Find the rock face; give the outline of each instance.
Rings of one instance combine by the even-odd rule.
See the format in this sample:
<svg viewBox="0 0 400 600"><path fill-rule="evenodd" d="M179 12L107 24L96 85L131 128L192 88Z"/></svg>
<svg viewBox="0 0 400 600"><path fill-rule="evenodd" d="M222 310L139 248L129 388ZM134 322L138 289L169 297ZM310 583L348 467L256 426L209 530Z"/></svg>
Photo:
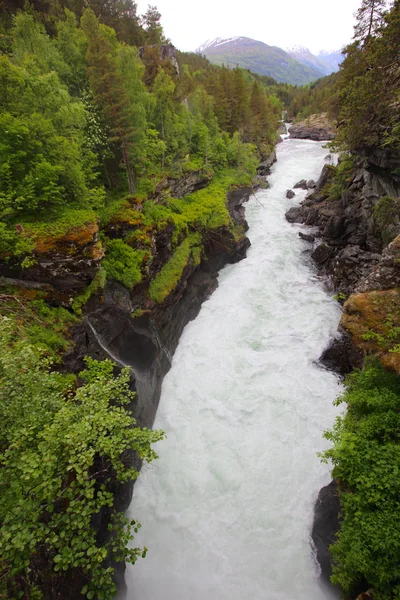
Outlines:
<svg viewBox="0 0 400 600"><path fill-rule="evenodd" d="M207 186L211 182L212 174L199 169L198 171L191 171L182 177L180 178L166 178L158 184L155 190L150 197L158 202L161 201L168 196L175 198L183 198L185 195L190 194Z"/></svg>
<svg viewBox="0 0 400 600"><path fill-rule="evenodd" d="M160 50L160 58L163 60L169 59L175 69L176 75L180 74L179 68L179 64L177 58L176 49L173 44L167 44L159 46ZM139 54L140 58L142 58L146 48L146 46L139 47ZM154 48L154 45L149 47Z"/></svg>
<svg viewBox="0 0 400 600"><path fill-rule="evenodd" d="M257 170L257 174L264 176L269 175L271 170L272 165L277 161L276 152L276 150L272 150L274 151L269 155L264 157Z"/></svg>
<svg viewBox="0 0 400 600"><path fill-rule="evenodd" d="M361 162L347 182L340 199L329 198L330 189L337 170L330 165L325 165L315 188L299 206L293 207L285 214L289 222L295 222L318 227L321 233L322 248L315 250L315 259L321 273L327 275L334 289L349 296L354 290L379 289L388 289L399 281L398 255L400 242L395 240L381 255L384 244L375 217L374 209L380 197L387 195L397 197L400 193L400 182L393 180L387 171L367 168L366 162Z"/></svg>
<svg viewBox="0 0 400 600"><path fill-rule="evenodd" d="M316 141L327 141L335 139L335 133L333 124L325 112L321 114L312 115L306 119L306 120L291 126L288 131L290 135L290 138L301 139L308 139Z"/></svg>
<svg viewBox="0 0 400 600"><path fill-rule="evenodd" d="M98 238L99 226L95 219L72 226L61 233L39 233L23 230L22 235L31 238L34 243L33 256L36 262L28 269L21 268L20 262L13 260L0 262L0 276L20 280L25 280L48 285L48 292L52 287L56 293L69 295L82 290L92 281L98 269L104 253L101 243Z"/></svg>
<svg viewBox="0 0 400 600"><path fill-rule="evenodd" d="M317 559L321 567L321 576L328 582L332 573L331 558L329 550L329 546L334 543L339 526L339 518L340 506L337 485L333 480L329 485L321 489L315 506L314 519L312 533L312 538L316 549Z"/></svg>

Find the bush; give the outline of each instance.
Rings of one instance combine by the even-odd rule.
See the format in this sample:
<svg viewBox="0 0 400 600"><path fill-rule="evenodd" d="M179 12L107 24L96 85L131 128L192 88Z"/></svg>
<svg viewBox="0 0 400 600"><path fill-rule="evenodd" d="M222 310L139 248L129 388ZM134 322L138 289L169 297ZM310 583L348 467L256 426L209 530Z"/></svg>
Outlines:
<svg viewBox="0 0 400 600"><path fill-rule="evenodd" d="M130 290L142 280L141 268L145 257L148 253L146 251L133 249L120 239L107 241L106 251L106 255L102 263L108 278L118 281L128 289Z"/></svg>
<svg viewBox="0 0 400 600"><path fill-rule="evenodd" d="M400 506L400 379L396 374L385 371L378 361L370 359L362 371L355 372L347 378L345 394L337 401L347 403L348 411L344 416L338 417L332 431L326 433L325 437L335 445L323 454L324 460L331 460L333 464L333 476L339 482L342 519L337 541L330 549L334 560L332 582L339 585L346 595L353 596L372 587L374 600L387 600L399 597L400 593L400 522L398 517Z"/></svg>
<svg viewBox="0 0 400 600"><path fill-rule="evenodd" d="M135 562L138 557L145 555L145 550L126 548L132 527L136 531L139 526L135 521L129 522L113 507L114 499L109 487L137 478L138 472L123 460L126 453L134 451L145 461L152 461L156 456L151 444L163 438L162 432L137 428L130 412L126 407L134 395L129 389L130 369L124 369L118 377L113 378L113 364L109 361L99 362L87 359L87 369L80 374L84 384L77 388L74 377L50 371L51 364L42 353L20 336L18 343L13 343L16 333L16 322L2 316L0 323L0 434L1 461L0 550L1 555L0 574L10 597L34 597L32 591L43 585L57 573L70 581L82 573L88 582L81 591L88 598L110 600L114 597L113 568L103 565L107 556L117 561ZM110 529L113 536L100 542L93 526L95 516L106 508L111 515ZM34 567L41 563L40 572ZM47 571L43 571L43 564L47 564Z"/></svg>

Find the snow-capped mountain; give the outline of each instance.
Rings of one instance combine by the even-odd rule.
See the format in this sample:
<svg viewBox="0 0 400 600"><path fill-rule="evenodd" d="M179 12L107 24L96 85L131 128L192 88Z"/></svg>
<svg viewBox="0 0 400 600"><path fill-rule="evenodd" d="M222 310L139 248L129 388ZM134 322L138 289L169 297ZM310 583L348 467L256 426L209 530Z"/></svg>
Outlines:
<svg viewBox="0 0 400 600"><path fill-rule="evenodd" d="M217 38L207 41L198 48L196 52L206 56L212 63L220 65L224 64L234 67L238 65L243 68L248 69L261 75L267 75L278 81L290 83L297 85L303 85L320 78L326 73L324 68L318 69L313 65L300 61L280 48L268 45L262 42L246 37L238 36L229 38Z"/></svg>
<svg viewBox="0 0 400 600"><path fill-rule="evenodd" d="M321 51L317 56L313 55L309 49L303 46L296 45L286 49L286 50L291 56L301 63L312 67L320 71L325 75L328 75L338 70L339 64L343 58L338 51L334 51L330 52L326 51Z"/></svg>

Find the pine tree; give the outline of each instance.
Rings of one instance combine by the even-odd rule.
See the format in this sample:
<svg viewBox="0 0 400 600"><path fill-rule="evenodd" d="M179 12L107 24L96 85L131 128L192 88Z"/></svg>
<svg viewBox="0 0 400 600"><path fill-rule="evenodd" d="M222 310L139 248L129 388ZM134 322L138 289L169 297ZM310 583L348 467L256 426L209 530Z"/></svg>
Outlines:
<svg viewBox="0 0 400 600"><path fill-rule="evenodd" d="M149 5L146 13L143 18L143 23L145 27L146 31L146 44L151 45L162 44L167 42L164 36L163 29L160 22L161 16L156 7Z"/></svg>
<svg viewBox="0 0 400 600"><path fill-rule="evenodd" d="M118 143L121 149L123 165L126 171L129 191L132 195L135 190L135 182L134 167L132 163L130 153L133 135L131 105L121 77L118 71L116 56L109 38L102 29L92 9L85 9L81 21L82 28L86 34L88 42L86 58L87 62L87 73L93 97L102 110L105 119L110 128L111 135L109 141Z"/></svg>
<svg viewBox="0 0 400 600"><path fill-rule="evenodd" d="M354 39L363 45L367 45L371 37L383 23L386 3L385 0L363 0L361 6L356 13L357 23L354 29Z"/></svg>

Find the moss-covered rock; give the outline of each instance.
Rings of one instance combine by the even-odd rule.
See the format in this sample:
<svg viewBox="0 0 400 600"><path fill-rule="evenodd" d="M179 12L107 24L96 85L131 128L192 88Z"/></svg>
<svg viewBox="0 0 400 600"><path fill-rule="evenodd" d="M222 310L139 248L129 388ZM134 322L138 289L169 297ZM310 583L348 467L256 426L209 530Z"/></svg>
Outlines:
<svg viewBox="0 0 400 600"><path fill-rule="evenodd" d="M364 355L377 354L385 367L393 369L400 375L400 289L384 290L352 295L344 305L344 311L340 325L352 336L352 342Z"/></svg>

